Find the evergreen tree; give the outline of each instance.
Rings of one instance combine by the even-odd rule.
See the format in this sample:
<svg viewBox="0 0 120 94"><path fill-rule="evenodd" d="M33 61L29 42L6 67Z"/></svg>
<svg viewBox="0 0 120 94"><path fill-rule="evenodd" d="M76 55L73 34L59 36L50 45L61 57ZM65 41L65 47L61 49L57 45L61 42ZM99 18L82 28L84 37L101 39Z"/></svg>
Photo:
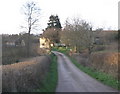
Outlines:
<svg viewBox="0 0 120 94"><path fill-rule="evenodd" d="M47 23L48 25L46 29L45 31L44 29L43 35L44 37L49 39L51 42L52 43L59 43L60 41L60 33L62 26L61 28L61 24L58 16L56 15L57 16L51 15L49 18L49 22Z"/></svg>
<svg viewBox="0 0 120 94"><path fill-rule="evenodd" d="M56 16L52 15L49 17L49 22L46 24L48 24L47 29L50 28L56 28L61 29L62 28L61 25L60 21L57 15Z"/></svg>

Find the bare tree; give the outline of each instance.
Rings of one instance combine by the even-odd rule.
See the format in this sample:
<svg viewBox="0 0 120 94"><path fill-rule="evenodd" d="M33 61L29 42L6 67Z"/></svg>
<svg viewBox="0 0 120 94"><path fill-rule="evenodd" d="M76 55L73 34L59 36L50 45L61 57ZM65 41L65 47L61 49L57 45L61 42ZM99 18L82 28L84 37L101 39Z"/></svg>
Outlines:
<svg viewBox="0 0 120 94"><path fill-rule="evenodd" d="M70 46L75 48L76 50L76 51L80 52L82 50L87 48L89 51L90 54L91 52L91 50L93 42L93 38L92 29L90 25L90 24L83 20L78 19L80 18L75 18L71 20L73 21L72 22L68 21L66 21L66 24L64 29L61 33L61 41L66 44Z"/></svg>
<svg viewBox="0 0 120 94"><path fill-rule="evenodd" d="M28 34L27 38L28 38L26 49L27 47L27 56L29 57L30 43L30 34L33 29L36 30L38 29L36 28L40 25L38 25L40 14L40 9L35 2L31 1L33 2L28 2L24 5L23 6L23 12L25 16L26 26L20 26L23 28L27 29Z"/></svg>
<svg viewBox="0 0 120 94"><path fill-rule="evenodd" d="M43 35L44 37L49 39L51 43L59 43L60 37L59 36L59 32L62 30L58 28L49 28L43 32Z"/></svg>

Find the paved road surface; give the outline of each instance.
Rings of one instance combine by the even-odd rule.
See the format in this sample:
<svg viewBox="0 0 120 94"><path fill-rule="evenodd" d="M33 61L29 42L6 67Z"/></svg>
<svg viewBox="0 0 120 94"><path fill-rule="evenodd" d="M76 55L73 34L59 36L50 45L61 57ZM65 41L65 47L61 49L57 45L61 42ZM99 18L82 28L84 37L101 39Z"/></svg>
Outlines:
<svg viewBox="0 0 120 94"><path fill-rule="evenodd" d="M101 83L92 78L88 75L81 71L73 64L71 62L68 57L61 53L53 51L53 53L55 53L57 55L58 59L58 84L56 90L56 92L117 92L116 90Z"/></svg>

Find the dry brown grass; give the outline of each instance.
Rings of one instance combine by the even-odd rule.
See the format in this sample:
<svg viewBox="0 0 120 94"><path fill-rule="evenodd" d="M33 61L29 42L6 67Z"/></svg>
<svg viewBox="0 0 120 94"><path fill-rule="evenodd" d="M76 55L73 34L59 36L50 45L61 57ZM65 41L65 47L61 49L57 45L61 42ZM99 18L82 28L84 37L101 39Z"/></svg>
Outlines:
<svg viewBox="0 0 120 94"><path fill-rule="evenodd" d="M72 54L72 57L76 59L78 63L79 63L84 66L88 66L88 54L86 53L78 54L80 53L76 53Z"/></svg>
<svg viewBox="0 0 120 94"><path fill-rule="evenodd" d="M116 78L118 78L118 63L120 63L120 59L117 58L120 56L120 52L118 55L118 52L114 52L112 51L110 52L106 51L102 51L100 52L96 52L91 54L90 56L86 54L76 54L72 55L81 65L93 68L93 69L104 72L111 75Z"/></svg>
<svg viewBox="0 0 120 94"><path fill-rule="evenodd" d="M118 76L118 52L98 52L100 53L95 53L91 54L89 61L90 59L89 63L91 63L89 65L95 69L101 71L102 71L111 75L115 77L116 79ZM119 54L120 56L120 53Z"/></svg>
<svg viewBox="0 0 120 94"><path fill-rule="evenodd" d="M2 86L3 88L2 87L3 92L29 92L41 86L41 82L44 78L46 73L49 69L50 62L50 58L46 56L39 56L41 57L36 57L24 62L17 63L9 65L3 65L2 68Z"/></svg>

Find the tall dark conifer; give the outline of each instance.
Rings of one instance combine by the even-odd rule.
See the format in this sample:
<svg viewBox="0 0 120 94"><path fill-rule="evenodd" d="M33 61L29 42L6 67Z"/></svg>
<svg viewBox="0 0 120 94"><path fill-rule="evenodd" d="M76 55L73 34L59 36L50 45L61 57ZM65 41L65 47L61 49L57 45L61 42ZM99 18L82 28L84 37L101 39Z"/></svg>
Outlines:
<svg viewBox="0 0 120 94"><path fill-rule="evenodd" d="M56 16L52 15L49 17L49 22L46 24L48 24L47 29L50 28L54 28L61 29L62 28L61 25L60 21L57 15Z"/></svg>
<svg viewBox="0 0 120 94"><path fill-rule="evenodd" d="M43 35L44 37L50 39L51 43L60 43L60 33L62 26L61 28L61 24L58 16L56 15L57 16L51 15L49 18L49 22L47 23L48 25L46 29L45 31L44 29Z"/></svg>

